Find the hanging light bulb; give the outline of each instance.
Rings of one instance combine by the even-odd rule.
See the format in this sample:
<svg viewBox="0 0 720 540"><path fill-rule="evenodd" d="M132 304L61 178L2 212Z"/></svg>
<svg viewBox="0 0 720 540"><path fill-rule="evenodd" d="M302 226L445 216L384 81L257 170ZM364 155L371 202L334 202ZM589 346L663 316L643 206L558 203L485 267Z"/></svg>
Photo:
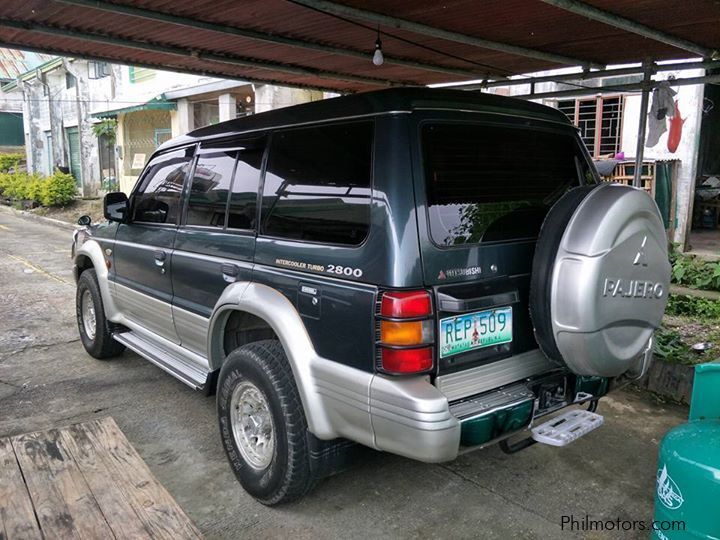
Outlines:
<svg viewBox="0 0 720 540"><path fill-rule="evenodd" d="M372 61L375 66L381 66L384 62L384 56L382 50L382 42L380 38L379 26L378 28L377 38L375 44L375 50L373 56Z"/></svg>

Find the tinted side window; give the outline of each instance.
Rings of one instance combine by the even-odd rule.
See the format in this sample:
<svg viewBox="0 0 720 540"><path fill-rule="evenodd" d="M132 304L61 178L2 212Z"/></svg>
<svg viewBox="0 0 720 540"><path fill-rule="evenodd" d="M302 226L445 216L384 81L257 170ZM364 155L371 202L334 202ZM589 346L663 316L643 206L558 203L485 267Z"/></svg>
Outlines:
<svg viewBox="0 0 720 540"><path fill-rule="evenodd" d="M219 151L215 153L204 153L199 156L194 173L189 198L186 224L190 225L213 226L223 228L225 223L225 211L236 163L237 151Z"/></svg>
<svg viewBox="0 0 720 540"><path fill-rule="evenodd" d="M265 180L262 204L262 234L292 239L351 245L359 245L367 236L370 218L373 132L374 122L358 122L347 124L303 128L277 132L272 137Z"/></svg>
<svg viewBox="0 0 720 540"><path fill-rule="evenodd" d="M264 142L260 141L255 142L246 144L244 149L239 152L235 176L230 197L227 227L237 229L256 229L257 201L260 173L264 151Z"/></svg>
<svg viewBox="0 0 720 540"><path fill-rule="evenodd" d="M141 184L134 198L133 205L133 220L139 222L162 223L175 224L179 213L181 195L185 178L192 158L193 148L171 152L154 158L148 165Z"/></svg>

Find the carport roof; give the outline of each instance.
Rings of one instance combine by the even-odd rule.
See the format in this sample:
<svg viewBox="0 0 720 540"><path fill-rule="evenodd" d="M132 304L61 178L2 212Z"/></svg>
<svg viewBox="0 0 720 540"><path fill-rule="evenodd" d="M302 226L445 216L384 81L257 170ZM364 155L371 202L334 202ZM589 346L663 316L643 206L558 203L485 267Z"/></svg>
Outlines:
<svg viewBox="0 0 720 540"><path fill-rule="evenodd" d="M712 0L562 0L364 0L345 0L341 3L322 0L115 0L6 0L0 3L0 46L223 77L345 92L375 89L395 85L420 85L507 76L573 65L590 67L653 60L716 56L720 45L720 3ZM385 61L382 66L374 66L371 59L379 29Z"/></svg>

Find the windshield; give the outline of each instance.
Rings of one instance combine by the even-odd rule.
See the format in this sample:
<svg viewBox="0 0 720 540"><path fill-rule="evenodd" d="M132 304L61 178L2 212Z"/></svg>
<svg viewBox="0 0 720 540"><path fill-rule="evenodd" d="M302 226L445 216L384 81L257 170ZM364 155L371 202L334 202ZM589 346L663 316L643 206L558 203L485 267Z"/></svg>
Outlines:
<svg viewBox="0 0 720 540"><path fill-rule="evenodd" d="M596 182L595 177L572 134L526 128L501 127L488 124L424 124L421 135L430 229L433 241L442 246L536 238L548 209L566 192L573 187Z"/></svg>

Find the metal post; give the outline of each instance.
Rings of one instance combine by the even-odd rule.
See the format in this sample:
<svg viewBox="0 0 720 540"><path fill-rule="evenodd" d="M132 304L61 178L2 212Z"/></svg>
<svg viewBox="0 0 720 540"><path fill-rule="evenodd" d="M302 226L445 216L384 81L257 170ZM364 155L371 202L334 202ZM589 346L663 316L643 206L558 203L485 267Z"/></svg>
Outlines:
<svg viewBox="0 0 720 540"><path fill-rule="evenodd" d="M638 137L636 149L635 166L633 182L633 187L641 187L642 164L644 155L644 148L646 135L648 107L649 103L649 93L651 88L652 66L652 62L644 62L643 66L644 70L643 84L640 111L640 120L638 132Z"/></svg>

